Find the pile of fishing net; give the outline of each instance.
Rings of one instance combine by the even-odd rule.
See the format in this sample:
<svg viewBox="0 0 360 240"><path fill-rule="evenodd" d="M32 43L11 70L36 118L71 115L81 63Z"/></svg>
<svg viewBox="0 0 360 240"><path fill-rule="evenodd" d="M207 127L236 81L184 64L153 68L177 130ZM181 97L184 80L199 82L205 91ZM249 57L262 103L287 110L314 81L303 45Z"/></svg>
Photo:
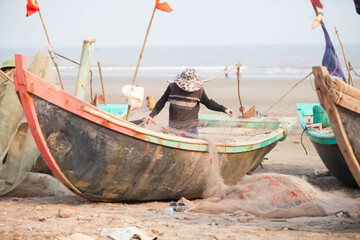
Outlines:
<svg viewBox="0 0 360 240"><path fill-rule="evenodd" d="M0 196L10 191L18 185L25 178L25 172L29 171L40 154L29 129L23 109L15 90L15 85L6 79L0 78ZM28 59L28 70L33 73L41 77L51 83L55 84L55 76L50 59L44 51L40 51L35 55ZM9 77L13 78L12 73Z"/></svg>
<svg viewBox="0 0 360 240"><path fill-rule="evenodd" d="M278 218L289 218L307 216L311 217L316 216L326 216L346 209L348 211L356 211L356 206L353 200L343 195L343 193L335 192L328 193L316 188L310 184L304 179L294 176L277 174L274 173L270 174L257 174L244 177L236 186L227 186L217 180L212 188L213 193L211 197L205 199L187 203L191 208L187 211L206 213L233 213L237 211L244 211L259 217Z"/></svg>

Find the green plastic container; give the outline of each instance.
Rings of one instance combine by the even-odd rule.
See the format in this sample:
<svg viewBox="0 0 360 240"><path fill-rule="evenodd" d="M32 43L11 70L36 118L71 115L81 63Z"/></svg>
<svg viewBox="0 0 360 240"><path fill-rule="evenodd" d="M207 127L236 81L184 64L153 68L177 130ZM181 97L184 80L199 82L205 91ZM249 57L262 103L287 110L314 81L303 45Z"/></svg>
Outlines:
<svg viewBox="0 0 360 240"><path fill-rule="evenodd" d="M313 108L313 123L321 123L323 128L326 128L331 126L330 121L328 117L327 113L321 106L317 105L316 104Z"/></svg>

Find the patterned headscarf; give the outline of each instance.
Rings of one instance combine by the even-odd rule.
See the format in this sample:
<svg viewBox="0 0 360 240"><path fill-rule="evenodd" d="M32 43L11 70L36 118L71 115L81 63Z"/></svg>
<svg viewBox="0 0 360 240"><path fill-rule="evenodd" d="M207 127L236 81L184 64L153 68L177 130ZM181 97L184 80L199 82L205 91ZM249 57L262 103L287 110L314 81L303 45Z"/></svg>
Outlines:
<svg viewBox="0 0 360 240"><path fill-rule="evenodd" d="M178 75L174 78L174 82L182 89L185 91L190 92L194 92L198 90L202 87L203 83L202 79L196 75L196 71L194 69L190 68L186 68L182 73Z"/></svg>

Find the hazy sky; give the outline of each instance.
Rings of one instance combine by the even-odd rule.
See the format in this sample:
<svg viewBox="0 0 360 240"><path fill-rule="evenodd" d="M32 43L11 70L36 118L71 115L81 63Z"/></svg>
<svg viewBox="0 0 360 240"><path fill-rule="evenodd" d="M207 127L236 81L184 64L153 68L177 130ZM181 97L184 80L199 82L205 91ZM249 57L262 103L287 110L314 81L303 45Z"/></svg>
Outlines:
<svg viewBox="0 0 360 240"><path fill-rule="evenodd" d="M311 24L315 18L315 14L309 0L167 0L174 11L170 13L157 11L150 31L147 45L222 45L257 44L323 44L324 40L321 28L311 30ZM47 28L53 47L76 46L81 46L84 39L96 39L96 46L111 46L142 45L155 2L154 0L37 0ZM26 18L26 0L0 0L0 28L2 32L0 40L0 47L42 47L48 45L38 13ZM330 35L335 43L334 25L336 26L344 44L356 43L360 45L360 16L356 13L353 0L322 0L324 7L324 20Z"/></svg>

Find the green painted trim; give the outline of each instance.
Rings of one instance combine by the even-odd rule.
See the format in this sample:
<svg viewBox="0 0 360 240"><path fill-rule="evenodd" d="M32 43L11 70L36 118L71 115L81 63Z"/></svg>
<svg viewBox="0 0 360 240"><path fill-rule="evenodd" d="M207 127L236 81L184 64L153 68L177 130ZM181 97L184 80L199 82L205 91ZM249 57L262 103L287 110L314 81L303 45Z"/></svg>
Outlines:
<svg viewBox="0 0 360 240"><path fill-rule="evenodd" d="M208 145L206 144L194 144L176 141L165 139L161 139L152 135L145 135L150 141L152 143L174 148L193 151L203 151L207 152L208 150ZM275 136L262 142L254 144L237 146L217 146L217 151L219 152L234 153L238 153L250 151L262 148L266 146L283 138L283 133L280 133Z"/></svg>
<svg viewBox="0 0 360 240"><path fill-rule="evenodd" d="M337 144L334 134L322 134L313 130L309 129L308 129L304 131L310 139L320 144L329 145ZM313 112L312 110L314 106L320 106L320 104L318 103L297 103L298 114L300 123L303 130L306 128L306 124L304 120L304 117L309 116L313 116Z"/></svg>
<svg viewBox="0 0 360 240"><path fill-rule="evenodd" d="M282 117L278 118L264 117L255 117L243 119L235 118L231 118L227 115L223 114L222 115L206 114L200 114L199 117L200 124L198 125L206 124L206 126L233 126L235 125L240 127L249 128L254 128L265 127L274 130L284 125L286 130L289 131L294 128L294 124L288 125L295 119L292 117ZM196 144L188 143L166 139L161 139L158 137L151 135L144 135L152 143L158 144L163 146L185 150L194 151L199 151L208 152L208 144ZM234 153L238 153L250 151L262 148L275 142L279 140L285 139L283 133L280 133L272 138L256 144L245 145L239 146L218 146L217 148L218 152ZM107 105L99 105L99 108L110 113L115 112L112 110L116 109L118 114L123 109L127 110L127 105L121 104L109 104Z"/></svg>

